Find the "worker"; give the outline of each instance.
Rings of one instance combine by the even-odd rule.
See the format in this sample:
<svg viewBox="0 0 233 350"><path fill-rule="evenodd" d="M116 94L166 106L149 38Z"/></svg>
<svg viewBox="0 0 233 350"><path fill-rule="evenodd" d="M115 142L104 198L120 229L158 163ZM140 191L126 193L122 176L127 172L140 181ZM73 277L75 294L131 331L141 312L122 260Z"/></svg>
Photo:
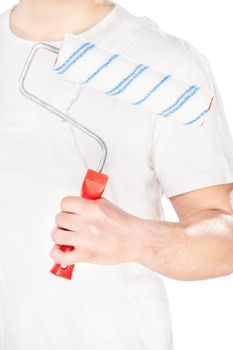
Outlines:
<svg viewBox="0 0 233 350"><path fill-rule="evenodd" d="M180 281L194 281L229 275L233 270L233 141L218 87L208 59L190 42L161 30L155 21L146 16L135 16L116 2L88 0L21 0L0 14L0 92L0 169L0 350L173 350L173 340L169 302L161 275ZM110 50L123 49L126 56L154 67L162 72L170 72L178 79L201 86L212 92L213 98L201 122L194 127L166 121L156 114L107 95L88 87L61 82L52 70L55 58L54 53L41 50L34 58L26 84L28 89L44 100L50 102L103 138L108 148L108 155L103 171L109 178L103 197L94 201L80 197L80 190L87 168L97 168L100 152L98 145L85 134L23 96L19 90L19 78L31 48L40 41L61 48L65 33L71 33L83 39L95 42ZM60 278L48 272L54 263L65 265L75 264L72 280ZM170 201L179 219L176 223L166 221L161 200L164 194ZM70 245L76 247L73 251L63 252L60 245Z"/></svg>

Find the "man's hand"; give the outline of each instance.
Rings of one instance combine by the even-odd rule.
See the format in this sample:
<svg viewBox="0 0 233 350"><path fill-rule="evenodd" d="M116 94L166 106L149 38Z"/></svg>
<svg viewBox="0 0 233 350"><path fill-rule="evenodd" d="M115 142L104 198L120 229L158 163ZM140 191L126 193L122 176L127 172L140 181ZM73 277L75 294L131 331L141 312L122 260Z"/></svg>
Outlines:
<svg viewBox="0 0 233 350"><path fill-rule="evenodd" d="M178 214L182 219L178 222L144 219L127 213L105 199L89 200L78 197L65 197L61 203L62 211L56 217L57 228L52 232L52 238L56 244L51 251L51 257L58 263L62 265L70 265L80 262L88 262L98 264L115 264L133 261L167 277L179 280L199 280L223 276L233 272L233 210L232 199L227 198L233 193L233 183L229 184L214 186L194 191L171 198ZM75 250L64 253L59 249L59 245L70 245L75 246Z"/></svg>
<svg viewBox="0 0 233 350"><path fill-rule="evenodd" d="M127 213L107 200L103 198L96 200L90 200L79 197L67 196L61 202L61 212L57 213L55 221L57 226L51 231L51 238L56 243L49 254L56 263L64 265L71 265L80 262L86 262L98 264L114 264L132 261L136 261L141 249L141 241L143 220ZM63 253L60 248L60 245L70 245L76 247L73 251Z"/></svg>

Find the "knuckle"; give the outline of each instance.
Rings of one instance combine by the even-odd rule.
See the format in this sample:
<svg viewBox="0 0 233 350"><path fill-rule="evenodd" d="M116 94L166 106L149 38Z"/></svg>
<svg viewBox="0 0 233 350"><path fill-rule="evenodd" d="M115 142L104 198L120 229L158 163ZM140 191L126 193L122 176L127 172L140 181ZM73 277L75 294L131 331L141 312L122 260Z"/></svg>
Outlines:
<svg viewBox="0 0 233 350"><path fill-rule="evenodd" d="M65 228L64 229L68 228L70 222L70 218L69 214L68 214L64 212L60 212L55 218L56 225L61 228Z"/></svg>
<svg viewBox="0 0 233 350"><path fill-rule="evenodd" d="M53 237L52 237L54 242L58 244L61 242L62 236L62 232L61 230L57 228L57 229L54 230Z"/></svg>
<svg viewBox="0 0 233 350"><path fill-rule="evenodd" d="M54 247L50 252L50 257L58 264L63 265L61 264L66 264L65 260L63 255L61 255L58 253L56 248Z"/></svg>
<svg viewBox="0 0 233 350"><path fill-rule="evenodd" d="M52 259L53 259L53 249L51 249L49 254Z"/></svg>
<svg viewBox="0 0 233 350"><path fill-rule="evenodd" d="M57 229L57 227L55 227L51 230L50 235L52 240L53 239L56 231Z"/></svg>
<svg viewBox="0 0 233 350"><path fill-rule="evenodd" d="M57 256L55 246L51 249L50 253L50 257L55 261L57 261Z"/></svg>
<svg viewBox="0 0 233 350"><path fill-rule="evenodd" d="M67 206L68 205L69 205L71 198L70 196L65 196L67 197L64 197L61 201L60 205L62 209L62 210L66 208Z"/></svg>
<svg viewBox="0 0 233 350"><path fill-rule="evenodd" d="M96 236L97 234L98 236L99 231L97 227L95 225L91 224L89 225L88 226L88 230L90 233L91 234Z"/></svg>
<svg viewBox="0 0 233 350"><path fill-rule="evenodd" d="M55 221L56 225L58 225L59 226L61 222L62 217L62 213L60 211L55 217Z"/></svg>

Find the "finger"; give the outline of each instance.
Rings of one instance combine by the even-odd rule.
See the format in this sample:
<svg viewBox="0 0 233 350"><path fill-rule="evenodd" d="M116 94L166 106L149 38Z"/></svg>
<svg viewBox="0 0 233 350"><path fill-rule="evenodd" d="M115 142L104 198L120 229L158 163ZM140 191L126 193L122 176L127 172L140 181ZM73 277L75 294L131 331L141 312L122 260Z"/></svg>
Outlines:
<svg viewBox="0 0 233 350"><path fill-rule="evenodd" d="M54 245L50 252L50 257L57 263L61 265L71 265L76 263L77 261L75 257L76 255L75 253L76 249L75 249L72 251L63 252L61 249L60 245Z"/></svg>
<svg viewBox="0 0 233 350"><path fill-rule="evenodd" d="M54 228L51 233L51 237L55 244L68 245L74 246L81 245L83 242L83 238L84 240L83 234L76 232L70 231L66 231L59 228Z"/></svg>
<svg viewBox="0 0 233 350"><path fill-rule="evenodd" d="M72 231L77 231L79 227L80 228L84 225L85 221L83 216L77 214L64 212L60 212L56 215L55 220L55 222L58 227Z"/></svg>
<svg viewBox="0 0 233 350"><path fill-rule="evenodd" d="M50 257L57 263L61 265L72 265L77 263L78 262L83 262L88 260L88 258L89 254L88 254L86 249L80 248L79 247L74 249L73 251L63 252L60 247L60 245L54 245L50 252Z"/></svg>
<svg viewBox="0 0 233 350"><path fill-rule="evenodd" d="M93 201L91 200L80 197L72 196L68 196L63 198L60 205L62 210L62 211L70 213L82 214L82 213L91 209L94 205Z"/></svg>

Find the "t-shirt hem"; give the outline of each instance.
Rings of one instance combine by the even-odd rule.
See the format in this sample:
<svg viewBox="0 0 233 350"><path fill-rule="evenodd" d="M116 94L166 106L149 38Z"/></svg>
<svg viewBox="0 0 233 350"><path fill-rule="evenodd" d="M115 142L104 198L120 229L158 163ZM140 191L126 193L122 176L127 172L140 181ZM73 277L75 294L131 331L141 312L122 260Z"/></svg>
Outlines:
<svg viewBox="0 0 233 350"><path fill-rule="evenodd" d="M225 184L233 182L233 168L229 168L227 169L223 169L215 171L203 173L182 179L181 181L170 184L166 182L163 187L164 194L168 198L176 195L181 194L198 189L204 188L210 186Z"/></svg>

